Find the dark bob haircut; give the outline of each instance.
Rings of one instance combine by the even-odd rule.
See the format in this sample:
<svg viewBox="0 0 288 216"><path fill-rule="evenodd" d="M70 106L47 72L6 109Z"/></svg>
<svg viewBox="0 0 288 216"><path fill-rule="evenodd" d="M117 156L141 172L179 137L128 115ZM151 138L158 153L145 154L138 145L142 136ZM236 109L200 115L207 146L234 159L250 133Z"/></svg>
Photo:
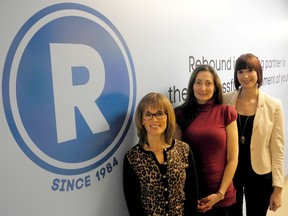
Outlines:
<svg viewBox="0 0 288 216"><path fill-rule="evenodd" d="M237 71L244 69L255 70L257 74L258 80L257 79L258 89L262 84L262 80L263 82L262 76L263 78L263 73L260 60L254 55L250 53L246 53L248 54L242 54L236 61L234 72L234 80L235 88L238 90L240 86L240 84L237 77Z"/></svg>

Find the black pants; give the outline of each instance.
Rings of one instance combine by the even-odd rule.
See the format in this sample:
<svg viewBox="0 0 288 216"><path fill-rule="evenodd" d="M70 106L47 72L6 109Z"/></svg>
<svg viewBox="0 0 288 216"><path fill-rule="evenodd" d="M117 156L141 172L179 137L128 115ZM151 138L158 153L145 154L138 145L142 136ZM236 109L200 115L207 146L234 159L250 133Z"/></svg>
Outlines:
<svg viewBox="0 0 288 216"><path fill-rule="evenodd" d="M234 215L230 213L230 208L232 207L212 207L212 209L204 213L198 213L199 216L232 216Z"/></svg>
<svg viewBox="0 0 288 216"><path fill-rule="evenodd" d="M235 175L233 182L237 192L236 195L237 203L232 206L231 211L231 215L236 216L243 216L243 197L245 197L246 207L246 216L266 216L269 205L270 197L273 191L272 182L272 175L271 173L263 175L258 175L254 173L254 174L248 177L247 176Z"/></svg>

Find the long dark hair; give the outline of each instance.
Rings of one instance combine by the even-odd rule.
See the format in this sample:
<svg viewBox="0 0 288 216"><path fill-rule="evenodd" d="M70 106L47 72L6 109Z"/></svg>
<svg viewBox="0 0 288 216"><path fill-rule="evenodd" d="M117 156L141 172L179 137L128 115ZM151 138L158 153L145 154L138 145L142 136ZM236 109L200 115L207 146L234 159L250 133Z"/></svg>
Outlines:
<svg viewBox="0 0 288 216"><path fill-rule="evenodd" d="M223 91L222 90L222 84L218 75L215 69L209 65L201 65L196 68L195 69L191 75L188 86L187 98L183 104L175 108L175 110L177 118L177 123L180 127L184 131L188 126L197 116L199 112L199 105L196 98L194 94L193 87L194 84L197 76L199 72L201 72L206 71L211 73L212 74L215 87L215 91L211 99L212 101L213 99L215 104L222 104ZM179 112L181 113L179 118Z"/></svg>

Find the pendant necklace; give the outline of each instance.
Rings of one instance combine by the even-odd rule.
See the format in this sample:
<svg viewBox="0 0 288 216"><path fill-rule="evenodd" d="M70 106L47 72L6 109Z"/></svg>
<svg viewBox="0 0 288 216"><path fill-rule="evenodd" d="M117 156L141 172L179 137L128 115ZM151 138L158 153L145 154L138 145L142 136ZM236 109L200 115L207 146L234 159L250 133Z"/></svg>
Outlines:
<svg viewBox="0 0 288 216"><path fill-rule="evenodd" d="M243 145L245 142L245 136L244 135L248 119L249 119L249 116L247 116L244 126L243 131L242 128L241 121L241 117L239 114L239 119L238 117L239 121L240 130L241 134L240 141Z"/></svg>

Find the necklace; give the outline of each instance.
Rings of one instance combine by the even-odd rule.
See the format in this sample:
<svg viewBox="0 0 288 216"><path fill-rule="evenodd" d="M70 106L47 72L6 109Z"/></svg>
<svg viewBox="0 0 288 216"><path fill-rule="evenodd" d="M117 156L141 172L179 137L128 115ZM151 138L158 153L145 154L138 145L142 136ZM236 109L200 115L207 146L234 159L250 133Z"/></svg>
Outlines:
<svg viewBox="0 0 288 216"><path fill-rule="evenodd" d="M163 150L167 148L163 145L162 145L158 148L154 148L150 147L147 143L145 147L147 149L145 150L151 151L156 153L157 152L163 151Z"/></svg>
<svg viewBox="0 0 288 216"><path fill-rule="evenodd" d="M159 149L150 148L146 150L148 150L154 152L158 152L163 151L163 148Z"/></svg>
<svg viewBox="0 0 288 216"><path fill-rule="evenodd" d="M239 114L239 119L238 117L239 121L240 130L241 134L240 141L243 145L245 142L245 136L244 135L247 123L248 120L250 116L247 116L244 126L243 130L242 131L241 118Z"/></svg>

